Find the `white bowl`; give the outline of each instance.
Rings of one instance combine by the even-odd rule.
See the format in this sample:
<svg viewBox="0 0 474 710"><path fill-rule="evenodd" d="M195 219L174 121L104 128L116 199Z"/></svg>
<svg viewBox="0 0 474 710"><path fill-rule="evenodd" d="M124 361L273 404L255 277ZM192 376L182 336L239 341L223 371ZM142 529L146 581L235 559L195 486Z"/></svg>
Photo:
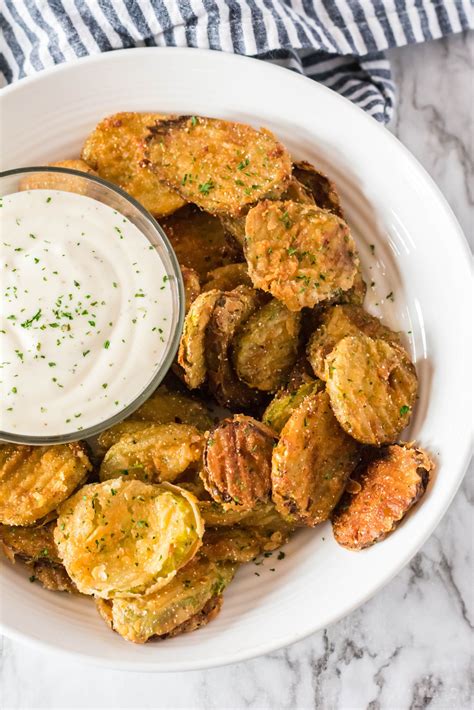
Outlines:
<svg viewBox="0 0 474 710"><path fill-rule="evenodd" d="M461 481L470 456L470 393L471 355L468 335L471 323L469 254L461 230L444 198L424 170L391 134L348 101L312 81L264 62L210 51L147 48L112 52L49 70L3 90L0 102L2 117L2 170L78 156L85 137L101 117L117 111L134 110L211 115L270 127L296 156L320 165L336 182L359 247L367 280L377 282L368 299L374 313L381 313L388 324L405 332L420 377L420 399L405 439L415 438L434 455L438 466L422 503L387 540L361 553L348 552L334 543L329 523L297 534L285 549L285 560L268 559L263 566L243 565L227 592L221 616L200 631L164 642L135 646L110 631L97 615L92 600L47 592L28 582L28 572L2 560L1 627L7 635L39 643L112 668L161 671L196 669L239 661L290 644L348 614L386 584L412 557L441 520ZM393 291L394 301L384 298Z"/></svg>

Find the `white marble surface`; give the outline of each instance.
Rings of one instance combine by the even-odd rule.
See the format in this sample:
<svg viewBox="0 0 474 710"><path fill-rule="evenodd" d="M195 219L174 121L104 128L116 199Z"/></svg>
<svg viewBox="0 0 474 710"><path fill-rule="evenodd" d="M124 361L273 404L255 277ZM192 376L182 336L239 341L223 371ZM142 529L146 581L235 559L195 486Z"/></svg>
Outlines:
<svg viewBox="0 0 474 710"><path fill-rule="evenodd" d="M468 710L472 705L474 683L472 671L474 610L472 564L473 503L474 493L472 468L441 525L411 564L371 601L343 621L291 647L252 661L220 669L182 674L127 674L83 666L73 661L2 638L0 662L0 704L3 710L45 708L152 708L220 709L305 710L419 710L429 706L431 710ZM398 113L391 128L419 159L441 188L472 241L473 198L472 111L473 41L458 35L445 41L391 52L399 91Z"/></svg>

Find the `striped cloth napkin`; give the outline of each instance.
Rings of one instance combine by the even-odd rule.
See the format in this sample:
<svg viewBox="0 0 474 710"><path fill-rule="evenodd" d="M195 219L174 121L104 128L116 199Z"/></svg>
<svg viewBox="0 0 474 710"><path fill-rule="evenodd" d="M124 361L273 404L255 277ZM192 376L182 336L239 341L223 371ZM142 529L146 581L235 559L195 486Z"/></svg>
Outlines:
<svg viewBox="0 0 474 710"><path fill-rule="evenodd" d="M357 104L382 123L391 118L394 100L394 91L389 62L383 53L387 48L434 39L474 27L471 0L0 0L0 71L9 83L55 64L102 51L141 46L185 46L207 48L253 56L280 64L310 77L337 91Z"/></svg>

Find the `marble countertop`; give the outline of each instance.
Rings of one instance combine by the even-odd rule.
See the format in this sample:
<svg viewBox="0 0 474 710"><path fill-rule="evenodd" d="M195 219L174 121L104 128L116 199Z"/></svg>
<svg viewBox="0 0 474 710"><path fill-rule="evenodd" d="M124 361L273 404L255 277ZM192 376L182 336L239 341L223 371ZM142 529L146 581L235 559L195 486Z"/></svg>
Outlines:
<svg viewBox="0 0 474 710"><path fill-rule="evenodd" d="M171 674L120 673L82 665L78 662L6 639L0 639L0 706L5 710L44 708L170 708L235 710L245 708L268 710L409 710L469 710L474 692L472 673L474 607L473 588L473 465L442 523L409 565L373 599L342 621L286 649L240 664L209 671ZM472 243L474 194L471 105L472 91L473 37L456 36L433 43L390 52L399 95L397 113L390 128L428 170L447 198Z"/></svg>

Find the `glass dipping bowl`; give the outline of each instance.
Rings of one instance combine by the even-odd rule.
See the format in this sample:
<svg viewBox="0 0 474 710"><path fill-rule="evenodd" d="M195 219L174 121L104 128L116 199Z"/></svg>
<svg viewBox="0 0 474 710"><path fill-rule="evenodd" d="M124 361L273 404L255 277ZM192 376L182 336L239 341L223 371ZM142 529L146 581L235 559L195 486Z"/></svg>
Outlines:
<svg viewBox="0 0 474 710"><path fill-rule="evenodd" d="M94 175L67 168L51 167L18 168L0 173L0 197L23 190L46 189L77 193L94 199L114 209L132 222L153 246L158 253L169 276L172 298L172 307L170 331L171 335L164 350L159 367L144 389L125 407L107 419L84 429L60 435L32 436L3 431L0 424L0 441L19 444L40 445L58 444L90 438L118 423L127 417L149 398L168 372L177 350L184 320L184 292L182 276L175 253L164 231L150 213L133 198L120 188Z"/></svg>

